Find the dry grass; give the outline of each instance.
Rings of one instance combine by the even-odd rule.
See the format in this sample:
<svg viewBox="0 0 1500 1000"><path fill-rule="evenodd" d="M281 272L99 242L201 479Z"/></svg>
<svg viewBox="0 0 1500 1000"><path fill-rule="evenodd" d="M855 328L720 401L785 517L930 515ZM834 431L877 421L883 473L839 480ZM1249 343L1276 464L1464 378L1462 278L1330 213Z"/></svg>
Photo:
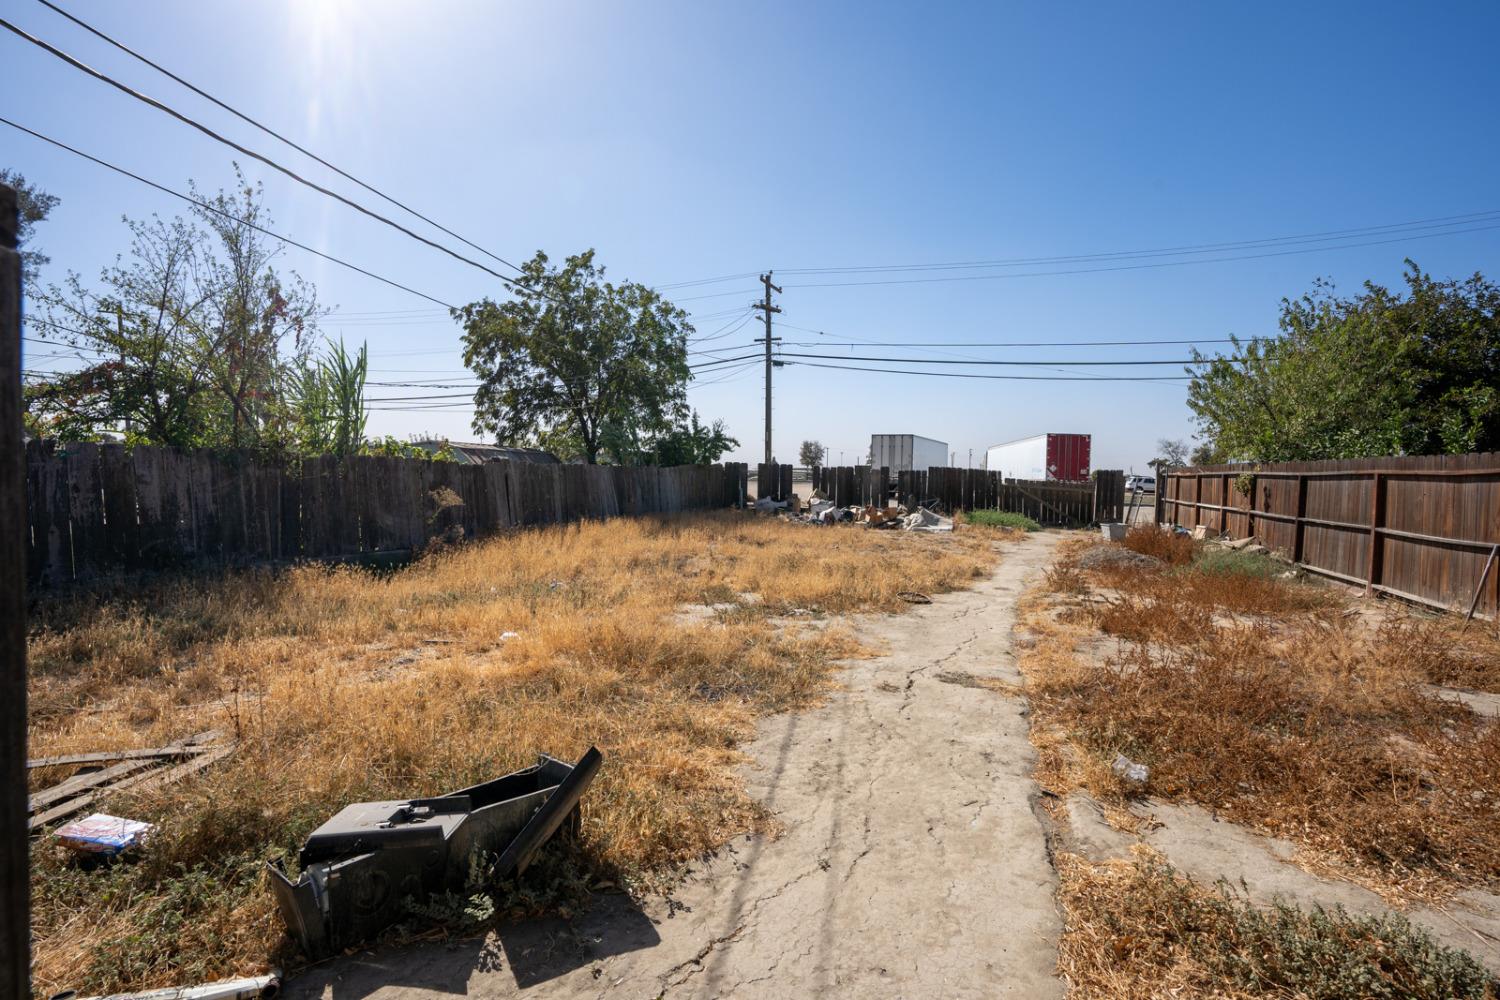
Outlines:
<svg viewBox="0 0 1500 1000"><path fill-rule="evenodd" d="M1400 916L1354 917L1342 911L1304 910L1282 902L1259 909L1228 885L1205 888L1175 872L1144 850L1135 860L1093 864L1068 853L1059 857L1060 897L1067 920L1060 946L1059 967L1075 1000L1127 1000L1288 997L1339 1000L1353 997L1392 1000L1483 1000L1494 997L1490 974L1469 955L1436 944L1430 936Z"/></svg>
<svg viewBox="0 0 1500 1000"><path fill-rule="evenodd" d="M292 855L307 832L347 801L436 794L531 763L537 749L572 759L593 742L605 752L606 766L586 799L583 835L573 854L539 867L546 883L500 899L502 911L566 906L580 887L605 881L639 890L664 883L676 866L771 821L740 788L733 769L757 714L807 706L828 688L835 659L861 654L849 631L780 621L773 616L801 608L819 615L906 608L897 591L943 592L983 576L995 558L991 532L963 531L947 538L886 532L819 530L726 514L659 520L626 520L524 532L432 557L395 574L316 566L155 583L40 605L31 624L32 753L47 754L156 745L213 726L239 740L236 755L200 779L106 803L111 810L160 824L140 862L84 872L50 848L34 852L35 981L44 995L66 987L92 992L138 989L256 971L276 957L283 933L260 869L267 858ZM761 595L760 603L696 617L679 615L681 605L734 602L743 591Z"/></svg>
<svg viewBox="0 0 1500 1000"><path fill-rule="evenodd" d="M1154 571L1128 570L1084 574L1101 592L1034 595L1026 607L1026 621L1046 639L1021 659L1034 709L1034 738L1042 752L1042 780L1058 792L1082 785L1107 803L1122 804L1132 793L1108 767L1118 753L1150 765L1149 795L1203 804L1234 821L1299 843L1306 855L1382 892L1440 896L1460 886L1500 884L1500 729L1464 708L1429 696L1423 686L1449 662L1434 646L1433 626L1397 615L1378 632L1339 612L1336 594L1321 587L1240 573L1208 571L1195 564ZM1076 656L1098 628L1116 640L1104 655ZM1062 554L1064 564L1077 559L1076 547Z"/></svg>

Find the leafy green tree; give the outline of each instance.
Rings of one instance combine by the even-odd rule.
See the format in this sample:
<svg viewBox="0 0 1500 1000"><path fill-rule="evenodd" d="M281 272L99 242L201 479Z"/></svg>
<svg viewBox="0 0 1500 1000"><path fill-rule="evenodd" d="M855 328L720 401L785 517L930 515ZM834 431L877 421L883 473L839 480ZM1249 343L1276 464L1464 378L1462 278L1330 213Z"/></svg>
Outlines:
<svg viewBox="0 0 1500 1000"><path fill-rule="evenodd" d="M76 347L82 366L27 386L27 408L33 431L50 436L85 437L122 429L130 440L181 447L207 444L210 352L203 350L203 308L213 289L202 280L205 234L181 218L170 221L125 221L133 237L128 254L102 272L97 293L71 272L62 287L53 286L41 301L43 316L29 321L40 326L50 338Z"/></svg>
<svg viewBox="0 0 1500 1000"><path fill-rule="evenodd" d="M692 330L685 313L647 287L629 281L616 285L607 281L591 250L567 258L561 268L550 267L548 256L540 251L522 267L525 290L517 299L498 303L486 298L453 312L464 327L465 362L482 383L475 396L474 430L493 434L501 443L520 444L545 436L570 435L576 438L587 463L598 462L607 427L628 427L644 435L663 434L683 411L687 381L686 338Z"/></svg>
<svg viewBox="0 0 1500 1000"><path fill-rule="evenodd" d="M1406 296L1369 282L1355 298L1342 298L1324 281L1299 300L1283 300L1279 338L1236 342L1234 357L1209 359L1199 355L1187 402L1197 416L1203 438L1226 460L1277 461L1500 450L1500 288L1477 274L1462 281L1437 281L1407 260Z"/></svg>
<svg viewBox="0 0 1500 1000"><path fill-rule="evenodd" d="M1214 442L1204 441L1195 446L1189 458L1189 464L1193 466L1200 466L1223 463L1225 460Z"/></svg>
<svg viewBox="0 0 1500 1000"><path fill-rule="evenodd" d="M817 440L807 440L802 442L799 451L799 464L806 467L823 466L824 447Z"/></svg>
<svg viewBox="0 0 1500 1000"><path fill-rule="evenodd" d="M0 170L0 183L14 188L17 192L19 222L17 234L22 264L22 275L25 286L30 289L36 281L40 268L50 262L50 258L37 249L30 246L36 224L45 220L61 199L29 183L24 176L18 172L6 168Z"/></svg>
<svg viewBox="0 0 1500 1000"><path fill-rule="evenodd" d="M292 395L303 371L310 364L319 312L315 289L296 274L281 275L274 263L285 251L285 245L264 235L273 223L264 207L261 186L248 186L236 167L238 186L233 196L221 191L210 199L193 188L194 197L209 204L212 210L194 207L195 214L207 226L218 252L205 254L206 280L213 293L204 300L200 349L208 354L210 382L215 392L213 438L220 444L276 451L292 449L295 420Z"/></svg>
<svg viewBox="0 0 1500 1000"><path fill-rule="evenodd" d="M241 175L234 193L194 194L209 207L193 207L193 219L126 221L133 238L128 253L102 272L96 291L74 274L40 298L40 317L29 321L76 349L81 367L27 387L28 425L39 433L84 436L123 430L128 440L164 445L250 447L281 452L295 447L295 401L309 360L319 312L314 291L294 274L283 279L272 264L285 248L253 227L270 228L259 188L246 185Z"/></svg>

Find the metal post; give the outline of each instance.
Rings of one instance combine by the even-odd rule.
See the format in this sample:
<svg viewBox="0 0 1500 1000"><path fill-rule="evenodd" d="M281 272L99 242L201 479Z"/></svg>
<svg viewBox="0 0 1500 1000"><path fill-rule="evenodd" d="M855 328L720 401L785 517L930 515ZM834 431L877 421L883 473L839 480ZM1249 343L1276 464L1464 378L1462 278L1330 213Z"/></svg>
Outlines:
<svg viewBox="0 0 1500 1000"><path fill-rule="evenodd" d="M30 995L29 859L26 754L27 712L25 612L24 603L26 516L21 396L21 260L17 251L18 199L16 190L0 184L0 568L0 707L0 1000L26 1000Z"/></svg>

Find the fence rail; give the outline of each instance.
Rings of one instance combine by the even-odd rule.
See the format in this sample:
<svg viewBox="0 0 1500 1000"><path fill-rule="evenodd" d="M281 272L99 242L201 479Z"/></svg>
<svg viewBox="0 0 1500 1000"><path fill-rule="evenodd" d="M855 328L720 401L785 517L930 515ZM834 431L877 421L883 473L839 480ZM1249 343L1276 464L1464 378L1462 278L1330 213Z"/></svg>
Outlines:
<svg viewBox="0 0 1500 1000"><path fill-rule="evenodd" d="M1177 470L1166 475L1157 494L1157 521L1190 528L1198 526L1237 539L1252 536L1310 571L1431 606L1495 615L1500 607L1500 570L1494 557L1500 550L1500 453L1249 465L1226 465Z"/></svg>
<svg viewBox="0 0 1500 1000"><path fill-rule="evenodd" d="M34 441L27 444L27 576L30 587L43 588L113 573L193 564L332 559L421 550L432 539L461 530L466 537L486 536L508 528L616 516L743 505L746 488L746 465L618 468L505 461L474 465L390 457L314 458L284 463L259 461L246 455L152 447Z"/></svg>

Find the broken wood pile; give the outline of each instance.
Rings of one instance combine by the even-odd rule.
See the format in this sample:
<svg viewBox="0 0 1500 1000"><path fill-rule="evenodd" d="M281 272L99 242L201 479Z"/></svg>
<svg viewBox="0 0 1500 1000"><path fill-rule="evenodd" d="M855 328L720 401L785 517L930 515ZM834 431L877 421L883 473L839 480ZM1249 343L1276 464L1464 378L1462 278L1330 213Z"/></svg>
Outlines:
<svg viewBox="0 0 1500 1000"><path fill-rule="evenodd" d="M208 730L160 748L108 751L37 758L28 761L28 768L74 766L79 768L71 777L31 795L28 800L29 828L33 834L49 825L77 814L106 794L131 789L141 790L173 783L202 770L233 752L234 741L221 742L218 730Z"/></svg>

